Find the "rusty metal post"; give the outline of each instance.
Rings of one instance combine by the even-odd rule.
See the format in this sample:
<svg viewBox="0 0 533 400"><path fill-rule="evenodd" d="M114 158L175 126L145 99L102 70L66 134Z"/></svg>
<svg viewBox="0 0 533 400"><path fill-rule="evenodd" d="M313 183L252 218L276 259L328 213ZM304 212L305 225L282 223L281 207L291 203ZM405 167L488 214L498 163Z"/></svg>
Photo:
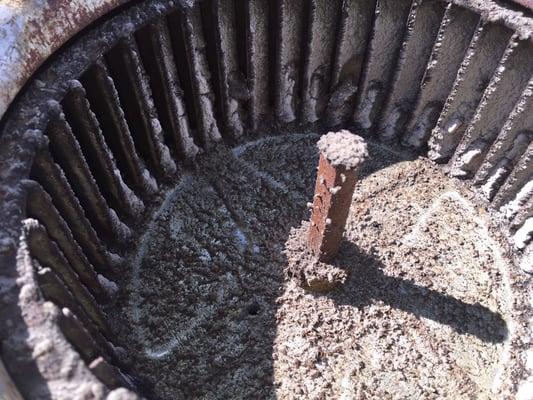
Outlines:
<svg viewBox="0 0 533 400"><path fill-rule="evenodd" d="M321 261L330 261L336 254L340 245L357 179L357 173L360 165L368 155L366 145L362 138L347 131L343 130L338 132L331 132L321 138L317 144L320 151L320 156L312 208L311 224L308 236L308 245Z"/></svg>

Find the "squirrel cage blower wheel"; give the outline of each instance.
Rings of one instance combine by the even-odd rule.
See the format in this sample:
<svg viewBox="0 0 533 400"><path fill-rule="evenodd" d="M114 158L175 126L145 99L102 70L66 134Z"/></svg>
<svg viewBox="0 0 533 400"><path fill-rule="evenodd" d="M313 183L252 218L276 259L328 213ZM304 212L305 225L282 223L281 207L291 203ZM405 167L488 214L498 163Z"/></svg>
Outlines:
<svg viewBox="0 0 533 400"><path fill-rule="evenodd" d="M10 399L338 398L347 399L469 398L533 399L533 13L531 1L461 0L102 0L84 1L2 0L0 12L0 397ZM319 202L312 190L328 180L316 168L326 132L347 130L365 138L368 154L357 174L352 202L345 206L347 222L334 259L309 261L304 238L316 222L309 214ZM342 186L328 188L333 198ZM347 174L334 175L344 183Z"/></svg>

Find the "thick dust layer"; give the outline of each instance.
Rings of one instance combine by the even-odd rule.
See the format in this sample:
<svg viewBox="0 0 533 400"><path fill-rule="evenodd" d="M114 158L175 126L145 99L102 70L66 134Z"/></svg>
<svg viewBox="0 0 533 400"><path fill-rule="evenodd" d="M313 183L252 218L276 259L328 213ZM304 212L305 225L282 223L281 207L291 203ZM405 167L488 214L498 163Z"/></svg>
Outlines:
<svg viewBox="0 0 533 400"><path fill-rule="evenodd" d="M474 206L469 193L443 176L439 169L424 159L403 160L380 146L369 144L369 157L362 167L341 249L330 268L342 276L334 290L320 293L309 291L290 271L301 259L309 214L305 204L312 198L318 155L315 135L293 135L262 140L233 149L223 148L199 159L197 167L169 194L148 227L127 276L128 285L114 311L118 336L131 350L133 375L138 377L147 396L156 399L218 398L223 399L329 399L494 398L506 390L513 371L502 366L509 358L507 339L511 334L512 305L503 273L508 267L497 243L488 232L483 211Z"/></svg>
<svg viewBox="0 0 533 400"><path fill-rule="evenodd" d="M342 130L338 132L330 132L324 135L318 140L317 145L319 150L333 166L343 166L349 169L355 168L357 166L368 156L367 147L364 139L359 136L354 134L347 130Z"/></svg>

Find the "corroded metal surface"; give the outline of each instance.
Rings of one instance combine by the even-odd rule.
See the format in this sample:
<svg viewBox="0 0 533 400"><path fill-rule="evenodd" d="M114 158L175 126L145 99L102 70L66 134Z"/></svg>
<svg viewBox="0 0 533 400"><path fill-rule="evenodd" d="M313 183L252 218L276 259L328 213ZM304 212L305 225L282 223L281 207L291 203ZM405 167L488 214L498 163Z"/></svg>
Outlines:
<svg viewBox="0 0 533 400"><path fill-rule="evenodd" d="M533 10L533 0L512 0L512 1L530 9Z"/></svg>
<svg viewBox="0 0 533 400"><path fill-rule="evenodd" d="M336 254L340 245L342 236L348 213L356 181L356 170L346 170L344 166L334 167L322 153L320 159L313 206L313 211L311 221L311 226L309 232L308 242L311 249L321 260L326 261L332 259Z"/></svg>
<svg viewBox="0 0 533 400"><path fill-rule="evenodd" d="M361 164L368 155L365 143L361 137L352 134L345 129L338 132L331 132L321 138L318 143L320 155L312 207L311 225L309 229L308 240L309 249L322 261L329 261L336 255L341 243L357 179L357 174Z"/></svg>
<svg viewBox="0 0 533 400"><path fill-rule="evenodd" d="M0 3L0 89L0 116L2 116L20 89L41 64L55 51L69 39L92 22L117 7L131 0L79 0L69 1L63 0L57 1L35 0L7 0Z"/></svg>

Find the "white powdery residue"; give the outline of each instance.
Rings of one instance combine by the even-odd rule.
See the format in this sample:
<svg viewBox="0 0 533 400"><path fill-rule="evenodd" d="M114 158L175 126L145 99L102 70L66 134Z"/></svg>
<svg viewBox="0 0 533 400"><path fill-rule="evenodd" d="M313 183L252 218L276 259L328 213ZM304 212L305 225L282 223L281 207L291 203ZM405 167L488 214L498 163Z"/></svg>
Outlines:
<svg viewBox="0 0 533 400"><path fill-rule="evenodd" d="M533 273L533 245L529 245L525 250L520 263L520 268L525 272L529 273ZM533 320L532 322L532 330L533 328ZM533 303L532 301L532 305L533 307ZM533 333L532 331L532 335L533 337Z"/></svg>
<svg viewBox="0 0 533 400"><path fill-rule="evenodd" d="M459 128L463 125L463 123L462 119L458 118L451 118L451 119L448 123L445 129L446 130L448 134L452 134Z"/></svg>
<svg viewBox="0 0 533 400"><path fill-rule="evenodd" d="M499 244L493 239L485 222L482 218L478 216L476 210L472 204L471 204L457 192L451 192L446 192L441 198L446 195L463 207L466 212L477 227L477 240L486 248L491 249L493 256L495 268L501 273L504 278L504 283L505 297L509 303L513 303L509 274L509 267L504 258ZM499 361L493 381L492 387L494 392L503 380L502 375L504 372L504 366L510 362L511 355L510 346L504 346L504 351ZM506 324L509 332L508 337L513 337L515 330L514 321L506 318Z"/></svg>
<svg viewBox="0 0 533 400"><path fill-rule="evenodd" d="M135 324L139 325L142 316L141 307L141 297L139 293L141 285L140 278L140 272L142 261L145 257L149 249L149 244L155 231L156 226L158 225L157 220L172 207L176 197L180 194L185 186L190 184L194 181L190 175L185 175L177 186L167 194L160 207L153 215L148 227L139 240L139 246L136 254L131 263L132 269L131 292L130 290L129 304L130 314ZM139 332L139 339L144 340L143 334Z"/></svg>
<svg viewBox="0 0 533 400"><path fill-rule="evenodd" d="M494 172L490 175L485 184L481 187L481 191L487 199L492 199L493 196L498 188L498 183L506 176L508 169L503 166L499 165Z"/></svg>
<svg viewBox="0 0 533 400"><path fill-rule="evenodd" d="M279 103L278 110L279 116L282 121L286 122L292 122L296 117L294 107L294 100L296 80L292 77L295 75L294 68L290 65L284 65L282 68L282 80L280 84L282 90L282 94L278 98Z"/></svg>
<svg viewBox="0 0 533 400"><path fill-rule="evenodd" d="M471 163L474 159L480 155L481 155L481 149L477 148L475 148L471 150L466 152L462 157L461 160L463 163L467 165Z"/></svg>
<svg viewBox="0 0 533 400"><path fill-rule="evenodd" d="M533 347L525 352L525 357L526 363L525 361L525 366L527 370L533 373Z"/></svg>
<svg viewBox="0 0 533 400"><path fill-rule="evenodd" d="M368 155L367 146L363 139L347 130L343 130L336 132L330 132L320 138L317 144L319 150L330 162L334 166L338 166L342 165L348 169L354 168L363 162Z"/></svg>
<svg viewBox="0 0 533 400"><path fill-rule="evenodd" d="M450 172L452 176L457 177L462 177L468 175L469 172L468 169L477 159L483 155L482 149L478 147L475 147L465 152L454 165Z"/></svg>
<svg viewBox="0 0 533 400"><path fill-rule="evenodd" d="M336 186L331 188L330 187L329 191L332 195L336 195L342 188L341 186Z"/></svg>
<svg viewBox="0 0 533 400"><path fill-rule="evenodd" d="M143 202L136 195L124 181L122 177L121 172L116 168L114 168L113 171L117 179L118 183L126 198L125 199L132 209L134 213L139 214L143 212L145 207Z"/></svg>
<svg viewBox="0 0 533 400"><path fill-rule="evenodd" d="M158 185L156 180L155 179L145 167L142 171L142 173L143 179L146 184L152 193L153 192L157 192L158 190Z"/></svg>
<svg viewBox="0 0 533 400"><path fill-rule="evenodd" d="M184 223L183 219L178 216L172 214L169 223L169 227L170 235L173 240L179 240L180 235L181 235L183 227L184 227Z"/></svg>
<svg viewBox="0 0 533 400"><path fill-rule="evenodd" d="M208 250L206 249L202 249L200 252L199 258L202 262L206 263L210 263L212 260L212 258Z"/></svg>
<svg viewBox="0 0 533 400"><path fill-rule="evenodd" d="M516 395L516 400L533 400L533 377L530 377L529 379L521 383L518 389L518 391Z"/></svg>
<svg viewBox="0 0 533 400"><path fill-rule="evenodd" d="M251 164L243 160L240 160L249 170L251 173L255 174L256 177L264 179L272 188L288 194L292 197L293 201L304 203L307 199L300 194L297 190L290 189L284 184L273 177L269 174L265 172L258 169Z"/></svg>
<svg viewBox="0 0 533 400"><path fill-rule="evenodd" d="M154 141L158 149L159 153L160 160L163 167L167 173L175 173L177 168L175 163L170 154L169 148L164 144L162 127L158 118L151 118L150 121L155 136L158 140Z"/></svg>
<svg viewBox="0 0 533 400"><path fill-rule="evenodd" d="M98 273L97 278L97 279L109 298L114 298L117 294L119 290L119 289L116 283L110 280L99 274Z"/></svg>
<svg viewBox="0 0 533 400"><path fill-rule="evenodd" d="M303 334L304 333L300 332L299 333L285 344L287 348L292 354L292 355L297 357L301 357L308 348L309 350L310 344L307 339L302 336Z"/></svg>
<svg viewBox="0 0 533 400"><path fill-rule="evenodd" d="M421 147L424 142L427 138L428 134L431 130L434 124L432 119L433 115L437 112L437 108L433 105L428 105L423 111L418 120L413 133L407 140L408 144L416 148Z"/></svg>
<svg viewBox="0 0 533 400"><path fill-rule="evenodd" d="M158 118L151 118L150 121L151 125L153 130L156 135L161 135L163 132L162 127ZM152 105L153 107L153 104Z"/></svg>
<svg viewBox="0 0 533 400"><path fill-rule="evenodd" d="M234 99L230 97L229 106L229 118L230 122L229 123L233 131L235 136L238 137L242 136L244 130L240 116L238 111L239 107L239 102Z"/></svg>
<svg viewBox="0 0 533 400"><path fill-rule="evenodd" d="M234 231L234 235L236 238L241 248L245 248L247 245L248 244L248 240L246 236L242 230L238 228L237 227Z"/></svg>
<svg viewBox="0 0 533 400"><path fill-rule="evenodd" d="M533 217L529 217L523 224L516 232L513 237L514 246L518 249L524 249L529 242L530 242L533 237Z"/></svg>
<svg viewBox="0 0 533 400"><path fill-rule="evenodd" d="M216 306L204 306L196 317L189 321L189 323L185 329L181 329L178 333L173 331L173 338L163 345L155 348L149 348L145 347L145 354L148 358L155 359L161 359L175 349L183 347L193 336L197 334L198 328L216 315Z"/></svg>
<svg viewBox="0 0 533 400"><path fill-rule="evenodd" d="M372 127L372 123L371 116L377 98L380 92L379 88L372 88L367 91L367 95L365 99L361 103L357 117L357 121L364 129L368 129Z"/></svg>
<svg viewBox="0 0 533 400"><path fill-rule="evenodd" d="M177 167L173 159L167 146L166 146L162 144L158 146L159 148L159 155L161 162L161 164L167 173L172 174L176 173Z"/></svg>
<svg viewBox="0 0 533 400"><path fill-rule="evenodd" d="M142 303L142 299L139 294L141 286L140 273L142 261L150 249L150 244L159 222L157 221L164 215L168 215L174 204L177 196L183 193L185 187L194 183L194 181L190 175L186 175L176 187L167 195L158 211L153 216L151 222L139 241L140 245L138 249L137 253L132 262L132 280L129 303L130 313L134 323L137 327L136 332L137 338L142 344L145 356L152 359L161 359L176 349L182 348L194 336L201 334L201 326L207 321L214 317L216 310L214 306L210 306L198 308L196 313L196 317L190 320L186 328L180 328L178 333L165 321L162 322L173 337L161 346L153 346L147 338L149 334L144 327L139 326L143 316ZM212 257L205 251L199 257ZM208 191L212 191L212 187L204 187ZM174 227L179 230L179 227Z"/></svg>
<svg viewBox="0 0 533 400"><path fill-rule="evenodd" d="M262 146L271 146L284 144L288 141L298 140L301 139L317 138L320 136L315 133L303 134L297 133L292 134L279 136L266 136L258 140L244 143L236 147L232 151L234 156L237 158L241 157L243 153L255 147Z"/></svg>
<svg viewBox="0 0 533 400"><path fill-rule="evenodd" d="M461 207L464 211L464 215L467 215L476 225L479 240L488 248L492 250L494 254L495 264L501 272L507 269L498 244L493 240L485 223L477 214L475 208L463 197L457 191L448 191L439 196L424 213L423 212L410 233L406 235L402 238L402 242L409 246L413 246L417 244L423 235L420 230L427 224L430 217L435 214L437 210L446 199L455 202L458 206L456 209L458 213ZM448 228L449 233L453 235L453 230ZM445 228L443 225L441 229Z"/></svg>
<svg viewBox="0 0 533 400"><path fill-rule="evenodd" d="M422 235L421 232L422 227L426 225L428 220L435 212L441 205L442 201L446 198L452 198L454 193L460 196L455 192L446 192L436 199L425 212L423 212L410 233L406 234L402 239L403 243L408 246L412 246L416 245Z"/></svg>
<svg viewBox="0 0 533 400"><path fill-rule="evenodd" d="M110 208L109 210L109 214L114 232L117 237L123 240L126 240L132 236L132 233L129 227L122 222L114 210Z"/></svg>
<svg viewBox="0 0 533 400"><path fill-rule="evenodd" d="M246 161L240 159L240 162L248 168L250 172L263 179L274 188L279 190L285 193L289 193L289 188L285 185L277 180L269 174L263 171L259 170L253 165Z"/></svg>
<svg viewBox="0 0 533 400"><path fill-rule="evenodd" d="M428 154L433 161L444 157L451 156L457 144L457 138L456 131L461 128L464 124L462 116L455 112L448 120L444 127L441 127L440 122L433 129L429 144L430 150Z"/></svg>
<svg viewBox="0 0 533 400"><path fill-rule="evenodd" d="M106 253L106 257L108 258L110 265L110 266L117 267L121 266L123 263L123 258L119 255L115 253L108 251Z"/></svg>
<svg viewBox="0 0 533 400"><path fill-rule="evenodd" d="M505 205L501 207L500 212L501 210L507 219L512 219L533 193L533 180L531 180L520 189L515 198Z"/></svg>

